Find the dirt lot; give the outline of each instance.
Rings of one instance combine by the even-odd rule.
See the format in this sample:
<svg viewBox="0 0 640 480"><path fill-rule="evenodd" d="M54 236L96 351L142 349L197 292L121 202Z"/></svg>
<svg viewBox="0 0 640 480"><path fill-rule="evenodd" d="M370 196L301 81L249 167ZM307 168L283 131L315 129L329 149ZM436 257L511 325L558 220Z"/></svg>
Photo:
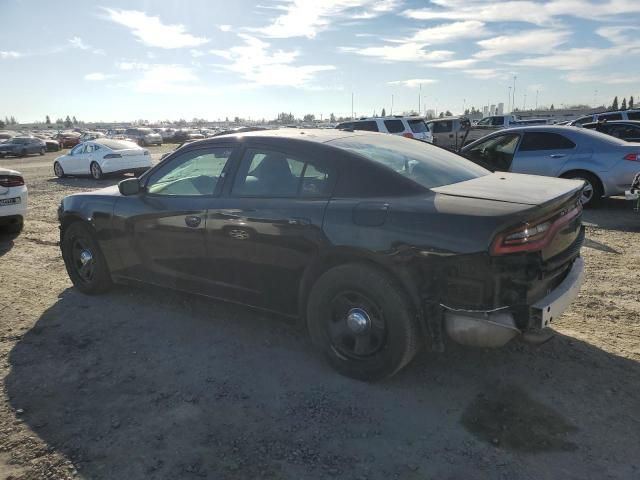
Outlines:
<svg viewBox="0 0 640 480"><path fill-rule="evenodd" d="M403 372L389 381L368 385L337 376L313 353L303 330L287 321L239 307L161 290L118 288L105 296L87 297L72 289L59 253L56 208L63 195L113 184L117 179L96 182L89 179L54 179L50 169L55 155L0 160L0 165L22 170L30 190L29 215L24 232L16 238L0 237L0 378L0 478L176 479L181 478L250 479L256 478L439 479L640 479L640 215L633 212L630 204L618 199L608 200L601 210L586 212L588 240L584 253L588 276L579 299L555 326L558 336L538 348L515 342L502 350L471 350L451 345L445 354L423 353Z"/></svg>

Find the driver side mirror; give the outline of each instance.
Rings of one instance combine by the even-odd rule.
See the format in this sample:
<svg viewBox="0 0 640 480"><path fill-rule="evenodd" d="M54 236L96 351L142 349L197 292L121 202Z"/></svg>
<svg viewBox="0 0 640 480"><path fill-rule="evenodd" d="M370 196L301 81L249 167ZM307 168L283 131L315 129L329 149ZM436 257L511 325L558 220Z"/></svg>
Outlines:
<svg viewBox="0 0 640 480"><path fill-rule="evenodd" d="M135 195L141 192L142 188L138 178L131 178L120 181L118 184L119 191L122 195L127 196Z"/></svg>

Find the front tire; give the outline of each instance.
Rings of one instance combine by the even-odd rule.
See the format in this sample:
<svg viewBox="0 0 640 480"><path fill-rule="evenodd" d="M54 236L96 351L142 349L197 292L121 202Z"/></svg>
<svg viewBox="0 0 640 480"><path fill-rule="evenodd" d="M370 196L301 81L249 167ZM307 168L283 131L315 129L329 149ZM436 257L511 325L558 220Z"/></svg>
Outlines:
<svg viewBox="0 0 640 480"><path fill-rule="evenodd" d="M26 157L27 155L27 150L25 149L24 148L21 152L20 156L22 157Z"/></svg>
<svg viewBox="0 0 640 480"><path fill-rule="evenodd" d="M64 231L61 244L62 254L69 277L76 288L86 294L97 294L102 293L110 289L112 282L107 265L101 250L90 227L81 222L74 222Z"/></svg>
<svg viewBox="0 0 640 480"><path fill-rule="evenodd" d="M361 264L346 264L329 269L318 279L309 296L307 307L307 324L312 341L333 368L343 375L360 380L373 381L392 376L410 362L419 348L419 338L414 309L402 289L384 273L375 268Z"/></svg>
<svg viewBox="0 0 640 480"><path fill-rule="evenodd" d="M64 170L63 169L59 163L60 162L55 162L54 165L54 174L59 178L64 178L65 176Z"/></svg>
<svg viewBox="0 0 640 480"><path fill-rule="evenodd" d="M40 149L39 153L41 156L45 155L45 149L44 147Z"/></svg>
<svg viewBox="0 0 640 480"><path fill-rule="evenodd" d="M7 233L12 235L19 234L22 232L24 226L24 222L23 218L18 218L15 222L11 223L5 227L6 234Z"/></svg>
<svg viewBox="0 0 640 480"><path fill-rule="evenodd" d="M90 172L93 179L98 180L102 179L103 177L103 173L100 166L97 162L92 162L90 166Z"/></svg>

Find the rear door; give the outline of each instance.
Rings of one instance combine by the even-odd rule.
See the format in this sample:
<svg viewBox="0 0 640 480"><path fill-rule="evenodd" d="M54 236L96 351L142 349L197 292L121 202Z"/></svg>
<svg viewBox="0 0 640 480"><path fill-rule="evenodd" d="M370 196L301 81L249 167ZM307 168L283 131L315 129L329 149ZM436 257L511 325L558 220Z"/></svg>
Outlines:
<svg viewBox="0 0 640 480"><path fill-rule="evenodd" d="M478 164L493 171L512 171L512 164L515 151L520 139L520 133L505 133L498 135L494 135L478 143L472 147L465 149L463 155Z"/></svg>
<svg viewBox="0 0 640 480"><path fill-rule="evenodd" d="M210 209L207 225L209 252L217 264L217 281L234 292L235 300L252 305L290 314L296 314L300 281L303 273L325 241L322 227L324 215L334 180L334 170L327 164L328 160L313 157L306 151L294 150L284 147L256 143L245 148L233 181L225 195L223 208Z"/></svg>
<svg viewBox="0 0 640 480"><path fill-rule="evenodd" d="M549 176L557 176L566 162L572 159L578 150L577 145L566 136L560 133L552 132L546 132L526 131L523 136L522 140L515 153L511 171L518 173Z"/></svg>
<svg viewBox="0 0 640 480"><path fill-rule="evenodd" d="M84 154L85 146L84 144L78 144L71 149L63 166L66 173L75 174L86 174L89 170L89 166L86 162Z"/></svg>

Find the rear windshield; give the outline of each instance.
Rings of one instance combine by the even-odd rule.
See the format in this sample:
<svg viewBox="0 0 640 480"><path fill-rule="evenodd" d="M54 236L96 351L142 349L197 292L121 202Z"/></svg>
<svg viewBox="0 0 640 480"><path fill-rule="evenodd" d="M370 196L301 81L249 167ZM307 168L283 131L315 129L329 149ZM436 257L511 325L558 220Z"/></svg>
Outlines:
<svg viewBox="0 0 640 480"><path fill-rule="evenodd" d="M149 128L137 128L138 132L145 134L155 133Z"/></svg>
<svg viewBox="0 0 640 480"><path fill-rule="evenodd" d="M424 121L415 119L416 120L408 120L408 123L413 133L425 133L429 131L429 129Z"/></svg>
<svg viewBox="0 0 640 480"><path fill-rule="evenodd" d="M370 160L383 165L427 188L433 188L465 181L489 174L489 171L456 154L420 141L389 135L374 136L370 135L364 136L354 136L333 140L326 143L340 148L360 154Z"/></svg>
<svg viewBox="0 0 640 480"><path fill-rule="evenodd" d="M118 140L100 138L93 142L98 144L103 145L112 150L116 150L133 149L139 148L138 145L133 142Z"/></svg>

